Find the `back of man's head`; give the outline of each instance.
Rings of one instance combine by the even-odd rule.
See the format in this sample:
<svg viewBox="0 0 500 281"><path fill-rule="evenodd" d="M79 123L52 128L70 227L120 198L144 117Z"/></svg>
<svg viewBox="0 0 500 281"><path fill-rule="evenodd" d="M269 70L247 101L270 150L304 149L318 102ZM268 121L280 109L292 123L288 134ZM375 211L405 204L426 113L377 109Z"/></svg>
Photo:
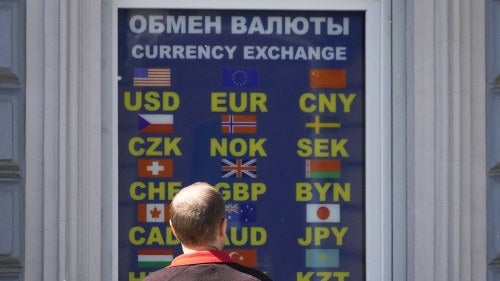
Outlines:
<svg viewBox="0 0 500 281"><path fill-rule="evenodd" d="M192 246L209 244L217 239L217 235L219 227L225 217L225 205L221 194L213 187L207 183L198 182L181 189L175 196L171 203L170 210L170 217L171 223L175 231L177 238L185 245Z"/></svg>

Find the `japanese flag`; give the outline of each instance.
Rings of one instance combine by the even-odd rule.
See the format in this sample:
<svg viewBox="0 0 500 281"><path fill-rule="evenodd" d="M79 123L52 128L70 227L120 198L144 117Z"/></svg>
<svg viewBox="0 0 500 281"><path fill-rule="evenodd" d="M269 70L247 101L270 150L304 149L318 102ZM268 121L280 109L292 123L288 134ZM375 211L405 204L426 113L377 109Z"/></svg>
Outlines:
<svg viewBox="0 0 500 281"><path fill-rule="evenodd" d="M340 222L340 204L307 204L306 209L306 221L314 223L326 222L331 223Z"/></svg>

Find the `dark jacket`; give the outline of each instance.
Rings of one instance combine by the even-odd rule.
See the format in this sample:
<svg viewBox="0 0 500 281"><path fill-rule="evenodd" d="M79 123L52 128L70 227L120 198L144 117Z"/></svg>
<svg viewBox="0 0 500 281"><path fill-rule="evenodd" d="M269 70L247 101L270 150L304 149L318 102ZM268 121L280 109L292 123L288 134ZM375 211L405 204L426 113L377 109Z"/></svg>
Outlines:
<svg viewBox="0 0 500 281"><path fill-rule="evenodd" d="M267 275L255 269L241 265L231 260L228 254L221 251L202 251L194 253L180 255L173 260L171 265L167 267L154 272L147 276L143 281L166 281L170 280L181 281L193 281L197 280L210 281L261 281L272 281Z"/></svg>

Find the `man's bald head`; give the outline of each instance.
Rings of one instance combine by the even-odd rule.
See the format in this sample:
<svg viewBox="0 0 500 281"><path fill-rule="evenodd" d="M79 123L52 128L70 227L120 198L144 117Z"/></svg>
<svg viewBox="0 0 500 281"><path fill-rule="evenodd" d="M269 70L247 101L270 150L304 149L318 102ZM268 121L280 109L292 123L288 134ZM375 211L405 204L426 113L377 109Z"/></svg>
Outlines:
<svg viewBox="0 0 500 281"><path fill-rule="evenodd" d="M217 232L225 217L225 205L221 194L213 187L207 183L197 182L180 190L175 196L171 203L170 210L170 217L171 223L175 231L177 237L184 245L193 246L210 244L217 239Z"/></svg>

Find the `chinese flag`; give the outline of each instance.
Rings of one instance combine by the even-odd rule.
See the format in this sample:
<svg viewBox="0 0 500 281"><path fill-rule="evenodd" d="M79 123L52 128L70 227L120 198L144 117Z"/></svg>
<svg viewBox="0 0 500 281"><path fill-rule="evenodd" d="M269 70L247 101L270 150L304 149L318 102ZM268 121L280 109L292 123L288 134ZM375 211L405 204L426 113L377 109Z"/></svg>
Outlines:
<svg viewBox="0 0 500 281"><path fill-rule="evenodd" d="M313 89L334 88L338 89L342 89L346 87L346 69L310 69L310 88Z"/></svg>

